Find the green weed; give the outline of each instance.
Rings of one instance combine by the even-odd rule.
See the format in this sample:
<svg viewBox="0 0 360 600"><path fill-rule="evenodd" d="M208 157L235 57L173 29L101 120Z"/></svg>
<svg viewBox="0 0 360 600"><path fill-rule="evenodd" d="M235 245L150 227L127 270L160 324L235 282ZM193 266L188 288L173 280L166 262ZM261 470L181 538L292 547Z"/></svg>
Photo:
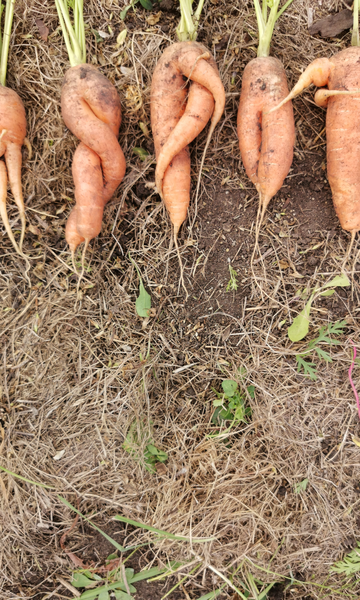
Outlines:
<svg viewBox="0 0 360 600"><path fill-rule="evenodd" d="M156 472L155 464L159 462L164 463L168 458L167 453L157 448L153 443L153 441L148 431L142 423L137 423L135 420L130 426L124 442L122 448L127 452L138 462L143 463L145 467L148 471L153 473ZM140 449L146 446L142 454Z"/></svg>
<svg viewBox="0 0 360 600"><path fill-rule="evenodd" d="M229 264L230 278L230 279L227 285L226 290L227 292L232 291L236 291L238 288L238 284L237 275L238 275L235 269Z"/></svg>
<svg viewBox="0 0 360 600"><path fill-rule="evenodd" d="M246 406L246 394L240 390L236 381L228 379L222 381L223 394L212 388L212 389L217 396L217 399L213 401L213 406L216 408L212 417L212 422L217 425L224 421L231 421L233 426L234 425L239 422L246 422L247 417L251 416L251 408ZM246 389L251 398L254 398L255 390L254 386L248 386Z"/></svg>
<svg viewBox="0 0 360 600"><path fill-rule="evenodd" d="M315 363L305 359L311 354L316 353L319 359L329 363L332 362L331 356L329 354L320 344L336 345L340 345L341 342L330 337L332 335L342 335L346 326L346 321L337 321L337 322L329 324L320 328L319 332L317 337L310 341L304 351L296 355L297 369L297 373L304 369L304 374L309 376L311 380L316 381L317 377L317 367Z"/></svg>
<svg viewBox="0 0 360 600"><path fill-rule="evenodd" d="M347 578L359 572L360 570L360 543L357 541L357 547L344 557L344 559L336 563L330 568L330 572L338 573L339 574L344 574Z"/></svg>

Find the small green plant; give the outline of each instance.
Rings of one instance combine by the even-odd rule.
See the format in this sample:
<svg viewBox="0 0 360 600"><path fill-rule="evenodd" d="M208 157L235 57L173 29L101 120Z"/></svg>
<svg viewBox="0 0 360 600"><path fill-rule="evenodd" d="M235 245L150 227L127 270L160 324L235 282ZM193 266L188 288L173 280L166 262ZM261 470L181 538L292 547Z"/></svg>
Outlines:
<svg viewBox="0 0 360 600"><path fill-rule="evenodd" d="M360 543L357 541L357 547L344 557L344 559L336 563L330 568L330 572L338 573L339 574L344 574L347 578L359 572L360 570Z"/></svg>
<svg viewBox="0 0 360 600"><path fill-rule="evenodd" d="M138 316L145 318L149 316L151 307L151 297L146 290L143 283L139 269L135 262L131 257L129 252L129 258L136 270L139 278L139 296L137 297L135 305Z"/></svg>
<svg viewBox="0 0 360 600"><path fill-rule="evenodd" d="M113 570L109 570L106 579L87 569L78 570L73 573L73 577L70 583L76 588L85 588L85 591L79 596L80 600L108 600L115 597L116 600L134 600L133 594L136 594L136 589L133 584L142 580L157 576L167 571L167 568L160 568L156 567L137 573L131 568L121 568L120 561L113 561L118 564ZM109 563L118 557L116 554L109 556L106 562Z"/></svg>
<svg viewBox="0 0 360 600"><path fill-rule="evenodd" d="M141 422L138 424L135 420L130 426L124 442L122 448L132 456L136 461L144 464L146 470L153 473L156 472L155 464L159 462L163 463L167 461L168 457L167 453L159 449L154 445L149 433ZM142 454L141 452L141 448L145 448Z"/></svg>
<svg viewBox="0 0 360 600"><path fill-rule="evenodd" d="M233 425L241 421L246 423L246 417L251 416L251 411L250 407L246 407L246 395L240 391L237 382L226 378L222 383L223 394L212 388L217 396L217 399L213 401L213 406L216 408L212 417L212 422L217 425L223 421L231 421ZM254 398L255 390L254 386L248 386L247 391L251 398Z"/></svg>
<svg viewBox="0 0 360 600"><path fill-rule="evenodd" d="M299 494L307 489L307 486L309 481L306 477L304 480L295 484L294 489L295 494Z"/></svg>
<svg viewBox="0 0 360 600"><path fill-rule="evenodd" d="M313 301L320 296L329 296L333 295L336 287L346 287L350 285L349 279L344 274L335 277L329 282L320 287L310 290L311 295L303 310L301 312L294 320L292 324L288 329L288 335L290 340L294 342L302 340L307 334L309 330L310 320L310 313ZM299 289L296 295L303 299L307 297L309 292L306 288L303 290Z"/></svg>
<svg viewBox="0 0 360 600"><path fill-rule="evenodd" d="M133 8L135 12L135 4L136 4L140 1L140 4L147 10L151 11L153 7L153 3L149 0L130 0L132 1L126 6L124 10L120 12L120 17L123 21L125 19L128 11L132 8Z"/></svg>
<svg viewBox="0 0 360 600"><path fill-rule="evenodd" d="M146 160L150 153L141 147L134 147L133 150L133 154L137 155L143 163Z"/></svg>
<svg viewBox="0 0 360 600"><path fill-rule="evenodd" d="M235 269L229 264L230 278L230 279L227 285L226 290L227 292L232 291L236 291L238 288L237 273Z"/></svg>
<svg viewBox="0 0 360 600"><path fill-rule="evenodd" d="M330 337L332 335L342 335L346 326L346 321L338 321L333 324L331 323L326 326L321 327L317 337L309 342L307 346L303 352L296 355L297 369L297 373L304 369L304 374L309 376L311 380L316 381L317 377L317 367L315 363L305 359L311 353L316 353L319 359L330 363L332 360L328 352L321 347L320 344L339 345L341 342Z"/></svg>

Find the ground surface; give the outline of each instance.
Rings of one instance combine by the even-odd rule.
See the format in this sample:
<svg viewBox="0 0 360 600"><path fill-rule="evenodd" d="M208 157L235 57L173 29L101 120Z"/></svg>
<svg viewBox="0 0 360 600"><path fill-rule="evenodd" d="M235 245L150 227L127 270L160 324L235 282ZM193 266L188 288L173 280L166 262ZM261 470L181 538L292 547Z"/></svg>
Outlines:
<svg viewBox="0 0 360 600"><path fill-rule="evenodd" d="M61 82L68 63L52 1L28 0L17 5L7 84L17 90L25 104L33 158L24 151L23 179L29 227L23 247L30 258L30 269L15 255L4 231L0 230L2 252L0 265L2 368L0 407L0 465L20 476L52 487L43 489L3 472L0 476L0 540L1 598L75 598L66 586L75 567L59 542L72 525L75 515L57 496L64 497L123 546L143 545L127 563L137 570L174 561L188 562L180 573L162 582L137 584L137 598L159 600L185 576L184 580L168 598L194 600L220 587L238 569L233 582L242 591L251 574L264 583L278 582L268 595L272 600L358 597L357 579L352 578L346 591L341 576L329 575L330 566L353 548L359 538L359 428L356 406L347 376L351 360L350 337L358 346L359 266L353 255L346 267L352 285L314 303L308 340L315 337L320 327L344 318L348 324L337 346L327 347L333 363L320 362L315 354L316 382L296 371L295 354L306 347L306 342L291 344L286 329L304 306L297 290L314 288L339 274L349 239L337 222L326 177L325 112L315 106L310 91L294 102L297 137L293 166L281 191L269 206L259 240L259 253L252 258L258 197L240 162L236 134L236 114L243 68L255 54L256 26L250 1L233 4L212 0L205 7L199 37L214 53L227 93L226 111L207 152L196 218L194 202L179 238L188 298L179 284L178 259L170 244L170 224L158 196L145 185L154 182L153 144L138 123L149 125L149 97L151 73L166 44L175 39L176 5L166 0L151 13L138 7L121 22L122 3L89 1L85 7L89 58L117 86L124 111L120 142L127 159L127 175L106 211L102 232L87 255L87 271L78 291L64 237L64 226L74 200L70 164L77 142L62 124L59 101ZM274 33L272 53L284 62L290 86L313 57L331 54L350 43L349 32L332 41L307 35L308 20L343 7L342 2L294 2ZM215 392L227 377L237 381L252 416L226 433L214 423ZM113 547L82 519L66 538L66 548L87 563L103 564ZM127 253L132 253L155 308L149 320L137 318L135 307L139 279ZM112 521L118 514L189 540L156 539L156 534ZM153 473L144 468L144 452L150 442L169 456ZM194 191L207 132L191 146ZM51 31L47 41L41 40L35 20L41 18ZM231 265L236 272L238 290L227 292ZM126 25L128 32L124 47L116 48L116 36ZM133 455L122 448L132 426ZM227 584L219 600L239 597ZM140 146L150 154L144 163L132 151ZM9 204L12 227L16 229L17 211ZM303 492L296 486L308 479Z"/></svg>

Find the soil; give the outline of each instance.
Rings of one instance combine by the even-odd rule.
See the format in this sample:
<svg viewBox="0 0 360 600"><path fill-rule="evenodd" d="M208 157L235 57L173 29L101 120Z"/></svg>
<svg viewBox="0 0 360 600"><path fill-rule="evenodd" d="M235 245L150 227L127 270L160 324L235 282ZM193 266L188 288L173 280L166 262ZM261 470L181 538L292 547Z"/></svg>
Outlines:
<svg viewBox="0 0 360 600"><path fill-rule="evenodd" d="M59 104L61 80L69 65L53 4L30 1L16 4L18 23L8 71L9 84L20 93L26 106L33 159L24 154L23 180L29 225L23 246L31 262L29 269L14 253L5 232L1 230L1 332L3 347L0 396L0 464L27 480L0 473L0 552L3 574L0 591L3 600L73 598L58 578L69 581L74 565L60 546L60 538L73 522L74 513L60 502L53 490L35 487L30 481L41 482L70 499L77 493L80 510L120 544L128 538L141 548L126 563L136 570L170 561L201 561L201 569L168 596L169 600L194 600L219 588L238 566L240 582L250 573L265 585L276 580L267 600L319 600L342 600L342 578L329 574L329 567L356 546L360 521L358 455L360 428L348 375L352 342L360 346L358 319L360 265L356 247L345 269L352 284L314 302L307 339L292 345L286 329L305 304L300 296L342 272L349 235L341 230L333 208L326 173L324 111L315 107L309 91L294 101L297 137L293 166L280 191L269 204L254 253L257 194L241 166L236 137L236 114L243 67L255 54L256 25L251 1L232 6L222 0L211 0L197 38L212 49L227 92L226 112L213 137L205 160L196 215L194 196L206 130L191 147L193 189L188 221L181 228L179 242L187 294L180 285L178 257L171 243L171 228L159 196L153 193L154 161L149 119L150 79L156 59L175 34L179 13L175 0L165 0L150 13L137 4L122 21L119 14L124 5L110 1L87 3L86 19L96 31L114 32L110 38L87 34L88 56L119 89L123 113L120 142L127 158L127 175L105 212L102 231L86 254L86 270L82 282L73 271L63 232L75 196L70 166L77 142L63 126ZM272 50L285 64L290 86L312 57L334 52L334 42L308 36L304 3L294 1L292 18L282 17L275 30ZM313 381L297 370L296 356L321 327L346 318L346 327L334 345L326 346L332 363L313 355L317 379ZM66 547L87 563L103 564L114 547L82 520L66 539ZM236 382L242 403L250 410L240 422L213 423L214 403L226 378ZM154 541L152 533L114 523L113 516L118 513L192 540L181 543L171 540ZM136 584L136 600L159 600L179 581L178 576L158 582ZM151 316L143 319L135 313L140 281L128 254L137 264L152 303ZM167 453L167 460L151 470L145 459L149 444ZM40 14L51 31L48 41L41 40L32 19ZM314 19L339 8L340 1L332 0L331 7L315 6ZM18 214L11 201L7 204L13 229L19 225ZM126 25L128 32L123 48L116 47L116 38ZM236 600L232 590L227 586L217 600ZM134 423L138 437L129 450L129 432ZM350 43L349 32L336 41L336 49ZM133 149L144 148L150 156L143 163ZM331 586L331 592L316 591L313 581ZM305 586L287 585L292 575ZM298 484L307 480L306 489L298 493ZM360 383L356 367L353 376L357 388ZM234 286L228 291L231 266Z"/></svg>

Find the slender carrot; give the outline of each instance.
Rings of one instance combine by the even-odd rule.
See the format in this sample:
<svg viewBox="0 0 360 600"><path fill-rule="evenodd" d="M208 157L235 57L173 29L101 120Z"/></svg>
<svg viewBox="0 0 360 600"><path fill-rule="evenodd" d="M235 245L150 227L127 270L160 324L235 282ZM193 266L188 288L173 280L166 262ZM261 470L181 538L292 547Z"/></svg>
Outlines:
<svg viewBox="0 0 360 600"><path fill-rule="evenodd" d="M6 0L3 38L0 31L0 148L0 157L4 155L5 163L0 160L0 214L7 233L17 253L23 256L22 248L26 225L25 211L21 181L21 169L22 161L21 146L25 143L26 129L26 120L25 111L22 101L16 92L6 87L6 77L11 31L14 12L15 0ZM21 222L21 231L19 245L16 241L9 222L6 205L7 195L7 182L8 178L14 200L18 208ZM0 0L0 19L3 13L4 7Z"/></svg>

